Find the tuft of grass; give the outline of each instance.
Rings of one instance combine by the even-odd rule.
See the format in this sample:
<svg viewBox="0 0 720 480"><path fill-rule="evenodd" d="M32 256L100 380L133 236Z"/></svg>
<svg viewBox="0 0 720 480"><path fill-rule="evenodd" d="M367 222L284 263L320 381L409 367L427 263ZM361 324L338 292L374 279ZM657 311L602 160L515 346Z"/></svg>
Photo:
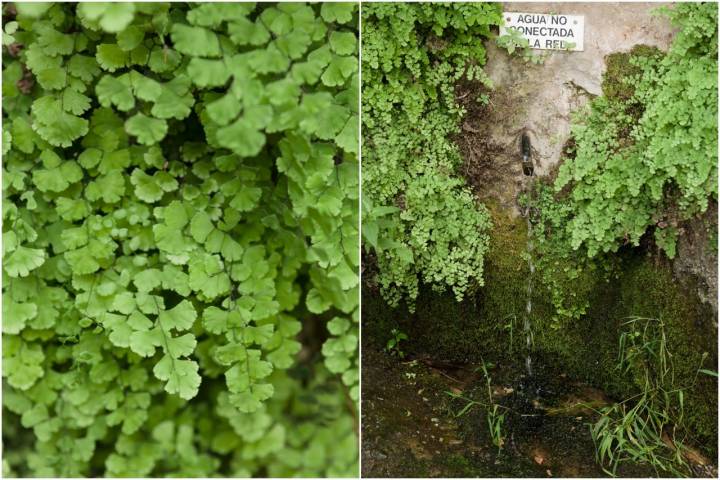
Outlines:
<svg viewBox="0 0 720 480"><path fill-rule="evenodd" d="M455 418L461 417L468 413L472 408L478 405L482 406L486 405L485 403L470 399L458 393L451 391L444 391L447 395L454 399L465 401L465 405L459 410L453 414Z"/></svg>
<svg viewBox="0 0 720 480"><path fill-rule="evenodd" d="M484 361L482 361L481 368L485 376L488 396L489 408L487 412L487 418L490 436L494 445L498 447L498 452L503 448L505 436L503 434L503 427L507 408L497 404L494 402L492 394L491 379Z"/></svg>
<svg viewBox="0 0 720 480"><path fill-rule="evenodd" d="M644 463L652 466L658 475L662 472L678 477L688 476L692 473L685 457L688 450L686 444L689 435L684 425L685 391L693 387L699 373L703 373L702 361L692 381L687 385L675 387L675 374L673 354L668 350L664 323L660 318L630 317L622 325L627 329L619 337L619 354L616 368L622 375L635 375L641 386L641 392L622 401L598 410L601 416L591 428L591 435L596 448L596 459L606 473L615 476L618 466L624 462Z"/></svg>
<svg viewBox="0 0 720 480"><path fill-rule="evenodd" d="M506 414L509 410L509 408L498 404L494 402L492 393L491 380L486 363L482 360L480 368L483 372L486 380L488 399L487 403L470 399L452 391L446 391L445 393L454 399L459 399L467 402L459 411L454 414L456 418L460 417L468 413L474 407L478 405L486 407L486 416L492 443L498 447L498 453L502 449L505 439L503 432L503 428Z"/></svg>

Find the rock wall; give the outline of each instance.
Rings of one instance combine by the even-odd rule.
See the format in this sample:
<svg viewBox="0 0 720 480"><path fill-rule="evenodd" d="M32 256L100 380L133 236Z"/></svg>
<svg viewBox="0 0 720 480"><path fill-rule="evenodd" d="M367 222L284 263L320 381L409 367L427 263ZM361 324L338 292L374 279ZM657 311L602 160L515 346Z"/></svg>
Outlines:
<svg viewBox="0 0 720 480"><path fill-rule="evenodd" d="M677 249L677 255L673 262L674 272L678 278L694 277L698 280L696 289L698 296L702 301L711 305L714 313L713 319L716 329L718 325L718 212L718 204L712 201L707 211L702 215L692 219L681 226Z"/></svg>
<svg viewBox="0 0 720 480"><path fill-rule="evenodd" d="M521 165L520 138L524 131L531 138L535 175L551 176L560 162L564 148L570 136L570 126L573 114L581 115L583 107L595 96L602 94L601 86L606 67L606 56L616 52L627 52L637 45L655 46L665 51L670 46L675 32L667 18L652 12L658 8L672 3L528 3L504 3L504 10L514 12L575 14L585 16L584 52L534 50L536 55L545 56L544 61L536 65L497 47L493 41L486 42L488 61L484 69L496 87L489 94L491 104L481 108L477 106L471 93L460 88L458 97L468 111L457 139L463 155L465 174L482 200L494 200L511 216L518 216L517 195L526 187ZM678 254L673 264L677 277L693 276L699 280L697 291L700 298L711 305L717 317L717 205L713 204L706 214L683 225L678 244Z"/></svg>
<svg viewBox="0 0 720 480"><path fill-rule="evenodd" d="M640 44L655 46L664 50L670 45L674 31L666 18L652 14L652 10L668 3L504 3L504 11L538 13L559 13L585 16L584 52L533 50L537 55L547 55L543 63L535 65L501 50L491 40L486 44L488 59L485 70L496 86L490 94L491 103L483 109L469 108L458 140L466 163L466 173L480 197L495 197L515 215L520 214L514 202L524 182L520 161L520 136L526 131L531 139L536 175L544 176L550 174L559 162L564 145L569 138L571 115L581 109L592 97L600 94L606 55L615 52L625 52Z"/></svg>

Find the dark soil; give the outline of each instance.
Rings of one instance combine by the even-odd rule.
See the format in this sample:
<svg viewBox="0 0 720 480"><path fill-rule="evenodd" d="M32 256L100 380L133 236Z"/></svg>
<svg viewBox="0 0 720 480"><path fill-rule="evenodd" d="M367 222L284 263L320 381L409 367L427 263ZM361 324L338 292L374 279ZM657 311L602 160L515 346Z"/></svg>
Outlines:
<svg viewBox="0 0 720 480"><path fill-rule="evenodd" d="M409 477L546 476L543 469L529 460L504 462L498 458L497 446L467 441L463 426L450 411L450 397L445 391L461 392L478 378L468 372L455 376L418 360L402 361L385 353L369 348L363 348L362 443L362 477Z"/></svg>
<svg viewBox="0 0 720 480"><path fill-rule="evenodd" d="M436 363L426 358L401 359L368 345L362 352L363 370L362 427L362 476L368 477L608 477L607 473L595 462L595 450L588 427L597 418L594 409L612 402L602 392L580 382L574 382L561 372L538 365L531 378L511 365L488 365L493 400L504 412L502 450L494 445L489 433L486 404L488 399L487 381L481 366ZM657 473L647 465L624 464L616 471L619 477L657 477ZM463 411L470 400L480 402Z"/></svg>

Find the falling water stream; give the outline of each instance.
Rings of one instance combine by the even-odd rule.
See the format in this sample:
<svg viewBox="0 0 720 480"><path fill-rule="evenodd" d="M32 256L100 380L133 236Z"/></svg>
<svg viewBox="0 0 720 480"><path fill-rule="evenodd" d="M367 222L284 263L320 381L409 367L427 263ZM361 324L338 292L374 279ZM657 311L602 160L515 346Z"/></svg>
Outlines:
<svg viewBox="0 0 720 480"><path fill-rule="evenodd" d="M527 287L527 294L526 311L524 319L524 331L526 338L526 348L527 350L525 363L528 375L532 375L532 362L530 354L532 342L531 320L532 310L532 281L535 268L533 263L532 254L533 247L531 231L532 227L532 223L530 220L529 208L528 211L527 219L528 233L527 249L528 259L528 263L529 271Z"/></svg>
<svg viewBox="0 0 720 480"><path fill-rule="evenodd" d="M534 168L531 157L531 147L530 140L527 134L522 134L521 147L523 166L523 172L525 176L525 191L527 195L527 202L524 214L527 222L527 254L529 271L527 285L527 292L526 309L523 327L526 339L526 357L525 364L528 375L532 377L532 360L530 355L532 343L533 343L531 326L532 306L532 284L535 267L533 261L532 223L531 219L533 204L534 182Z"/></svg>
<svg viewBox="0 0 720 480"><path fill-rule="evenodd" d="M534 272L534 265L532 259L532 250L533 246L532 242L531 231L532 226L529 213L527 217L528 231L528 240L527 247L529 272L527 288L527 295L526 312L524 320L524 330L526 337L526 346L527 350L525 363L528 375L532 375L532 362L530 353L532 342L532 335L530 321L532 313L532 279Z"/></svg>

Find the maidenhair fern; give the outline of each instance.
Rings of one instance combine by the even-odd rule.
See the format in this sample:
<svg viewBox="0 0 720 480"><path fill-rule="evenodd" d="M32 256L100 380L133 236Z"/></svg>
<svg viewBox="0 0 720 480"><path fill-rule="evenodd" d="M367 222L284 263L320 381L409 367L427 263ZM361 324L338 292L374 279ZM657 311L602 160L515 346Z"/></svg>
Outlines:
<svg viewBox="0 0 720 480"><path fill-rule="evenodd" d="M669 257L674 257L678 222L707 209L709 200L717 197L717 4L701 4L680 4L667 11L680 30L666 55L636 55L631 60L639 72L623 80L633 92L630 98L601 97L593 102L587 120L574 126L573 133L576 145L576 155L561 167L555 186L556 191L569 188L568 204L571 208L566 226L571 248L585 247L589 256L616 250L621 243L637 244L648 229Z"/></svg>
<svg viewBox="0 0 720 480"><path fill-rule="evenodd" d="M357 470L356 404L358 397L357 332L358 310L358 9L356 4L150 3L20 3L3 5L3 376L4 436L4 474L26 476L356 476Z"/></svg>
<svg viewBox="0 0 720 480"><path fill-rule="evenodd" d="M477 201L457 172L461 160L458 148L450 137L456 133L463 113L454 96L454 84L461 79L474 80L490 84L481 67L485 61L483 38L489 36L491 26L501 22L500 4L471 3L439 4L371 3L363 6L363 231L367 249L375 253L379 268L378 281L387 300L395 305L402 297L417 298L420 281L441 288L450 287L460 300L472 283L483 283L483 257L488 245L487 230L491 223L487 211Z"/></svg>
<svg viewBox="0 0 720 480"><path fill-rule="evenodd" d="M561 283L575 280L580 273L609 270L608 258L622 246L638 246L643 238L651 239L670 259L676 255L676 242L683 222L706 211L711 202L717 201L718 115L717 55L718 51L717 23L718 7L713 3L682 3L664 11L679 29L668 52L641 46L624 55L629 57L621 75L605 76L604 95L593 100L582 118L576 119L572 127L574 155L564 160L551 191L546 188L541 191L539 204L542 215L542 228L533 229L540 237L538 250L543 254L538 266L552 292L553 301L560 317L577 318L585 313L588 298L569 298Z"/></svg>

